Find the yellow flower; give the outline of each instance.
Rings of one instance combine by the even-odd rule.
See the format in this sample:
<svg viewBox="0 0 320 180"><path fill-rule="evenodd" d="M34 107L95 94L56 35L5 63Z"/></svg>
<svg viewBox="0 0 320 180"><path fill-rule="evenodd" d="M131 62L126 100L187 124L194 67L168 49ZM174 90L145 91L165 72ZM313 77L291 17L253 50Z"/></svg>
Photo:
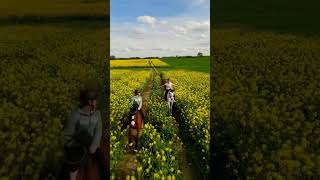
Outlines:
<svg viewBox="0 0 320 180"><path fill-rule="evenodd" d="M141 172L142 171L142 167L140 165L137 169L138 172Z"/></svg>
<svg viewBox="0 0 320 180"><path fill-rule="evenodd" d="M175 156L172 156L171 159L173 162L175 160Z"/></svg>
<svg viewBox="0 0 320 180"><path fill-rule="evenodd" d="M166 157L164 156L162 156L162 161L166 161Z"/></svg>
<svg viewBox="0 0 320 180"><path fill-rule="evenodd" d="M172 174L172 180L175 180L176 179L174 174L173 176Z"/></svg>
<svg viewBox="0 0 320 180"><path fill-rule="evenodd" d="M159 178L159 174L158 173L154 173L153 177L154 175L154 178Z"/></svg>

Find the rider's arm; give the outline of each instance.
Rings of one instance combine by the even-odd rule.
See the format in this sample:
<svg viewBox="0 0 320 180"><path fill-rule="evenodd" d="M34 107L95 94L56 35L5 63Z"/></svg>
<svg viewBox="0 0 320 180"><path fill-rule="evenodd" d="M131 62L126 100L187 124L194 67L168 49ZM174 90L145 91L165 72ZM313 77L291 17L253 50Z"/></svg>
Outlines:
<svg viewBox="0 0 320 180"><path fill-rule="evenodd" d="M130 107L130 109L133 105L134 97L131 97L131 101L129 105Z"/></svg>
<svg viewBox="0 0 320 180"><path fill-rule="evenodd" d="M77 119L79 118L79 114L75 111L73 111L67 122L65 127L64 128L64 145L69 146L73 145L72 144L72 138L75 132L76 124Z"/></svg>
<svg viewBox="0 0 320 180"><path fill-rule="evenodd" d="M92 144L91 144L89 149L91 154L95 153L96 149L101 146L100 145L100 144L102 133L102 128L101 115L100 111L96 111L97 115L97 121L96 125L94 129L93 139Z"/></svg>
<svg viewBox="0 0 320 180"><path fill-rule="evenodd" d="M142 106L142 97L140 95L140 103L138 109L139 110L141 110Z"/></svg>

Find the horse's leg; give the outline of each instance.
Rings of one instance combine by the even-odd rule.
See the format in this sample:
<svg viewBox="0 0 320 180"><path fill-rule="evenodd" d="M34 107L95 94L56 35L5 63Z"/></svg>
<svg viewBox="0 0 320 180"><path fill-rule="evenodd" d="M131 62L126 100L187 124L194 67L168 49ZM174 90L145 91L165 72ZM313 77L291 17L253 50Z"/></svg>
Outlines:
<svg viewBox="0 0 320 180"><path fill-rule="evenodd" d="M131 143L132 145L133 141L132 132L131 133L132 129L130 128L129 128L128 136L129 142L129 148L131 144L132 147Z"/></svg>
<svg viewBox="0 0 320 180"><path fill-rule="evenodd" d="M104 157L103 152L100 148L98 148L95 153L94 156L95 154L95 162L97 163L99 171L99 176L100 174L101 179L107 179L107 175L106 171L107 163Z"/></svg>
<svg viewBox="0 0 320 180"><path fill-rule="evenodd" d="M171 109L172 113L175 111L174 106L174 100L173 100Z"/></svg>
<svg viewBox="0 0 320 180"><path fill-rule="evenodd" d="M135 150L138 150L139 142L139 131L141 130L137 129L137 134L135 138Z"/></svg>
<svg viewBox="0 0 320 180"><path fill-rule="evenodd" d="M70 173L70 180L76 180L77 178L78 173L79 169L75 170L77 171L71 172Z"/></svg>
<svg viewBox="0 0 320 180"><path fill-rule="evenodd" d="M172 102L171 109L172 114L173 112L174 108L173 110L174 104L174 99Z"/></svg>

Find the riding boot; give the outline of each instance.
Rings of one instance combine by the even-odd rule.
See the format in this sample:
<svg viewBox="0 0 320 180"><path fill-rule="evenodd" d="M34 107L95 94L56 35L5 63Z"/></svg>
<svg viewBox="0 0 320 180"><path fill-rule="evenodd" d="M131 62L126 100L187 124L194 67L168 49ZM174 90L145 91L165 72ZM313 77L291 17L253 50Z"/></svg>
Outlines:
<svg viewBox="0 0 320 180"><path fill-rule="evenodd" d="M139 139L140 141L139 133L141 132L137 131L137 135L135 139L135 150L138 150L139 146Z"/></svg>
<svg viewBox="0 0 320 180"><path fill-rule="evenodd" d="M133 141L133 137L131 135L131 128L129 128L128 135L129 144L131 144Z"/></svg>

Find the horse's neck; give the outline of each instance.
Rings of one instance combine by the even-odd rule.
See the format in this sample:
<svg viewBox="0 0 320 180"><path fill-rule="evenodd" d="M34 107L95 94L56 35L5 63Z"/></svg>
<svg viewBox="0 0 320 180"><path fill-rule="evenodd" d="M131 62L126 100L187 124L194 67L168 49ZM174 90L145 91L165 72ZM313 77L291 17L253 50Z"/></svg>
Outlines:
<svg viewBox="0 0 320 180"><path fill-rule="evenodd" d="M141 127L142 122L143 124L143 120L141 115L139 111L136 113L135 119L136 125L137 123L137 128L140 129Z"/></svg>
<svg viewBox="0 0 320 180"><path fill-rule="evenodd" d="M142 120L142 118L140 112L138 111L135 116L135 121L137 122Z"/></svg>
<svg viewBox="0 0 320 180"><path fill-rule="evenodd" d="M167 96L167 99L171 101L174 95L172 92L169 92Z"/></svg>

